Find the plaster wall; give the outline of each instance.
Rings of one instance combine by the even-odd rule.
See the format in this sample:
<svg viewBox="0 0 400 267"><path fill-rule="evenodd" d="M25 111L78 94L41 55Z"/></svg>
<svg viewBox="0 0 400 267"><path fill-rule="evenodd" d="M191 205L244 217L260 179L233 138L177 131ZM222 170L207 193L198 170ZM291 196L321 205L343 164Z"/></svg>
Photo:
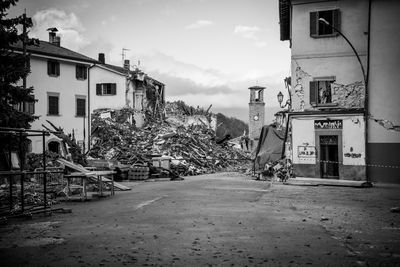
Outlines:
<svg viewBox="0 0 400 267"><path fill-rule="evenodd" d="M321 117L313 116L315 117L292 118L292 137L293 147L292 151L293 155L293 164L316 164L317 162L318 155L307 157L299 157L298 150L298 146L302 147L307 146L312 147L316 147L316 131L314 128L314 120L328 119L335 120L342 120L343 123L341 132L342 140L342 151L343 165L365 165L365 142L364 131L365 123L362 115L356 115L352 116L337 116Z"/></svg>
<svg viewBox="0 0 400 267"><path fill-rule="evenodd" d="M40 117L32 123L32 129L43 130L42 123L52 129L46 121L49 120L57 126L62 127L66 134L72 133L73 129L77 141L83 140L84 122L88 118L80 117L76 117L76 96L78 96L86 98L86 108L88 99L88 80L76 80L76 62L60 61L60 76L56 77L52 77L47 74L47 58L35 57L34 55L31 59L31 72L27 79L27 86L33 86L35 98L38 100L35 104L35 115ZM59 115L48 115L48 93L59 93ZM42 137L32 137L32 152L37 153L42 153ZM55 136L46 137L46 149L48 141Z"/></svg>
<svg viewBox="0 0 400 267"><path fill-rule="evenodd" d="M126 75L107 70L97 66L94 66L90 71L90 99L91 97L90 109L91 113L96 109L104 108L119 109L123 108L126 104ZM116 83L116 95L96 95L96 83Z"/></svg>
<svg viewBox="0 0 400 267"><path fill-rule="evenodd" d="M314 109L310 103L310 82L317 78L326 77L334 77L335 81L333 85L333 92L332 101L338 103L339 106L350 108L360 108L364 106L365 87L364 86L363 77L359 63L354 55L348 55L350 56L327 57L324 58L320 57L298 58L292 57L291 72L292 70L292 108L296 111L302 111L306 109ZM365 56L361 59L365 60Z"/></svg>
<svg viewBox="0 0 400 267"><path fill-rule="evenodd" d="M365 15L368 14L368 0L315 1L297 0L292 0L292 22L291 26L292 42L292 56L311 55L316 56L321 55L325 56L330 55L354 54L350 47L342 37L338 36L334 37L314 38L310 37L310 12L335 9L340 9L340 31L350 40L357 51L361 54L366 54L367 48L367 36L365 33L368 29L368 17Z"/></svg>
<svg viewBox="0 0 400 267"><path fill-rule="evenodd" d="M400 92L399 88L400 80L399 70L400 60L400 51L399 47L400 39L400 26L399 19L400 1L394 0L383 0L379 1L372 1L371 22L370 61L369 88L369 101L370 113L375 119L382 120L387 120L380 124L371 119L368 126L369 130L368 142L372 143L400 143L400 110L399 106ZM398 126L397 131L392 128L392 126Z"/></svg>

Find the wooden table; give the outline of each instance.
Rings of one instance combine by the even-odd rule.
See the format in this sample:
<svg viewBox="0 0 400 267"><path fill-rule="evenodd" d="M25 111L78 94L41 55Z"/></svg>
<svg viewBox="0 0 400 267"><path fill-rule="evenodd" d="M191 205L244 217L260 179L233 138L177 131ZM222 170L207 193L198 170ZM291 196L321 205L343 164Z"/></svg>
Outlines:
<svg viewBox="0 0 400 267"><path fill-rule="evenodd" d="M102 176L110 175L111 177L111 195L115 195L114 182L114 177L115 171L91 171L86 173L80 172L74 172L68 175L64 175L64 176L67 180L67 189L69 193L71 186L70 179L75 178L79 178L81 179L82 189L82 200L86 200L87 198L87 190L86 186L88 181L94 181L98 183L99 187L99 192L101 197L104 196L103 193L103 183L107 181L103 180ZM68 194L67 193L67 198L69 198Z"/></svg>

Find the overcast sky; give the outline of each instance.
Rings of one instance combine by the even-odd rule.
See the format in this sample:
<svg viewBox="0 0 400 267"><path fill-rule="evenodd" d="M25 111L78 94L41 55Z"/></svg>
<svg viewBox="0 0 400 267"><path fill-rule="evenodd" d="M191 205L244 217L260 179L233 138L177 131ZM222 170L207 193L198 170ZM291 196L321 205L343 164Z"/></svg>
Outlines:
<svg viewBox="0 0 400 267"><path fill-rule="evenodd" d="M276 94L280 91L285 92L283 80L290 72L290 52L288 42L279 41L278 0L108 0L21 0L9 12L10 16L22 13L25 7L28 16L33 18L34 25L29 35L48 41L47 27L57 27L61 38L61 45L96 59L101 51L105 53L107 63L122 66L122 48L126 48L126 58L131 60L131 65L137 65L152 77L166 84L167 100L182 100L191 105L208 107L212 103L214 112L221 112L229 116L235 116L247 122L249 93L248 87L255 85L266 86L265 93L267 112L271 113L270 108L277 108ZM271 118L273 114L267 114L267 118Z"/></svg>

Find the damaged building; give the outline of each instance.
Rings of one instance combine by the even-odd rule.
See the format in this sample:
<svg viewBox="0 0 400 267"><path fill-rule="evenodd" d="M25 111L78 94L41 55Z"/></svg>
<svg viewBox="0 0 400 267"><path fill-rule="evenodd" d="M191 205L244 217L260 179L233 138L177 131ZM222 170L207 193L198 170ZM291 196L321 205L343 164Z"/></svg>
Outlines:
<svg viewBox="0 0 400 267"><path fill-rule="evenodd" d="M399 63L400 56L391 54L398 50L391 40L393 32L398 32L399 24L390 21L390 17L396 17L394 10L398 10L399 6L395 1L377 1L357 0L325 1L279 0L281 41L289 41L291 49L291 109L289 113L291 125L291 154L294 166L294 171L297 176L308 177L376 181L398 181L399 175L396 165L400 165L396 153L400 148L399 120L400 116L397 101L400 97L397 87L399 76L394 73ZM386 11L393 15L383 15Z"/></svg>
<svg viewBox="0 0 400 267"><path fill-rule="evenodd" d="M123 67L105 63L105 55L100 52L98 61L86 56L61 46L61 39L56 28L49 28L49 41L40 40L39 45L31 45L27 47L27 51L30 55L30 62L31 72L27 78L27 86L34 86L34 96L37 102L26 105L20 105L25 111L40 117L32 123L32 129L40 130L44 129L43 125L49 127L50 123L63 129L66 134L71 134L71 138L85 151L90 150L91 116L94 111L102 110L106 112L126 108L130 110L129 121L139 127L143 126L147 117L162 116L165 102L164 84L149 76L137 68L131 69L129 60L125 60ZM52 133L45 141L46 150L65 155L67 153L62 145L61 139ZM31 137L30 152L38 153L42 152L42 139L38 137ZM22 51L22 42L13 45L16 52Z"/></svg>

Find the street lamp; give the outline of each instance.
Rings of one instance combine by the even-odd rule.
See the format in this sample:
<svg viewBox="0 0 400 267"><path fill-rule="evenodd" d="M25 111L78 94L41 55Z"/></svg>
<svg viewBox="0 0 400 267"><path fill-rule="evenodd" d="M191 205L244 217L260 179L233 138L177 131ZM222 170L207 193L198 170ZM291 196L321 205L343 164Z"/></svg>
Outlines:
<svg viewBox="0 0 400 267"><path fill-rule="evenodd" d="M288 77L284 79L285 85L288 91L288 95L289 99L286 101L285 105L282 106L283 99L283 95L281 91L278 93L277 97L279 104L281 108L286 108L284 107L288 106L288 110L292 109L291 108L291 96L289 86L291 82L291 78L289 77Z"/></svg>
<svg viewBox="0 0 400 267"><path fill-rule="evenodd" d="M360 65L363 76L364 82L365 87L367 87L367 80L364 68L360 58L356 50L352 44L342 32L335 27L331 25L328 21L323 18L319 18L318 21L322 23L323 23L329 27L330 27L335 30L338 34L342 36L350 46L355 54Z"/></svg>
<svg viewBox="0 0 400 267"><path fill-rule="evenodd" d="M277 96L278 101L281 108L286 108L284 107L289 106L290 109L290 103L289 98L283 106L282 105L283 99L283 95L281 91L280 91Z"/></svg>

